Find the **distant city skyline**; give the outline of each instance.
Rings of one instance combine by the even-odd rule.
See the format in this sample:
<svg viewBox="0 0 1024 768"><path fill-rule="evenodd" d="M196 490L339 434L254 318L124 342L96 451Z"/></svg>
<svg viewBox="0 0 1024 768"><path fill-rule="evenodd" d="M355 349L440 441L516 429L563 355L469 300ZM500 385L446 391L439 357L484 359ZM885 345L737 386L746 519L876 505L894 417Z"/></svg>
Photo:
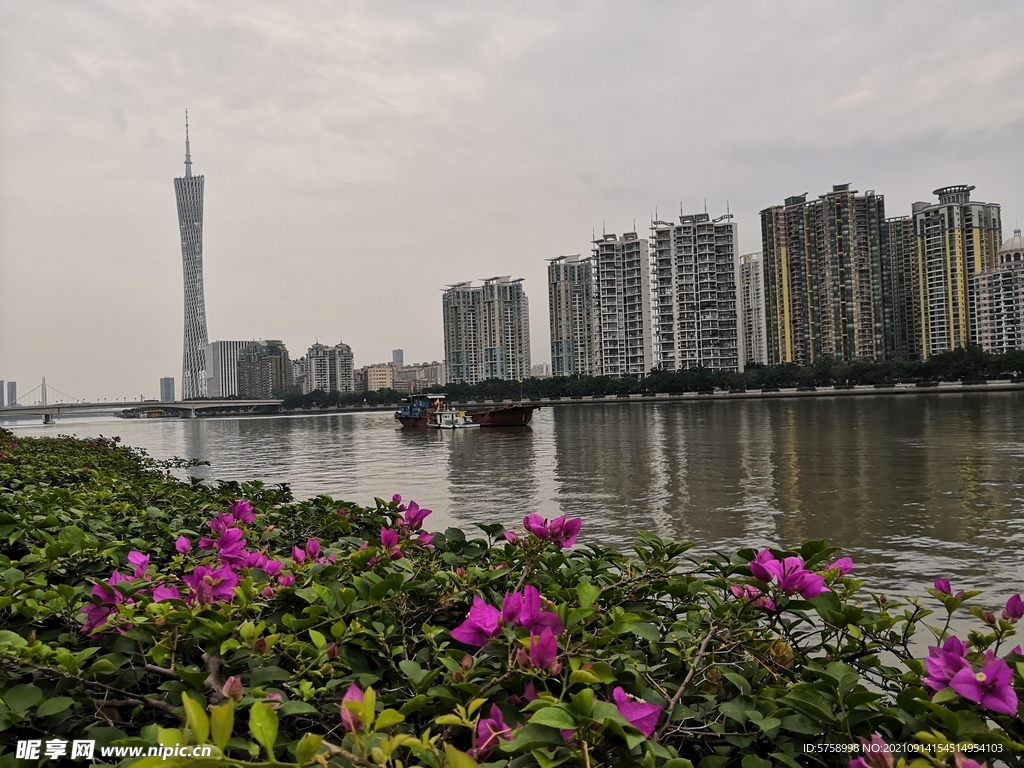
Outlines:
<svg viewBox="0 0 1024 768"><path fill-rule="evenodd" d="M770 5L739 1L726 8L602 3L448 9L400 3L345 12L264 4L213 7L187 0L173 8L97 4L66 9L0 2L0 186L0 374L29 391L44 377L78 398L157 396L157 381L180 363L183 301L179 237L167 182L179 172L181 115L186 106L202 139L206 310L211 339L282 338L296 350L343 331L359 361L387 360L396 346L417 361L444 356L437 290L456 280L514 273L535 299L531 346L536 363L546 359L550 348L543 304L547 258L587 251L594 232L646 231L651 219L672 219L664 201L680 200L683 211L730 209L739 225L738 253L760 250L758 211L779 200L843 183L884 194L887 218L906 216L937 187L970 183L978 199L1002 204L1004 238L1024 215L1024 103L1019 96L1024 57L1007 30L1023 26L1024 6L1010 1L972 5L934 0L925 16L911 4L825 5L792 0ZM823 67L837 49L862 63L857 67ZM674 46L679 28L702 28L693 46ZM606 54L612 40L628 51L611 63ZM330 300L312 299L314 287L328 289ZM705 113L683 106L715 102ZM949 112L949 94L957 93L958 110Z"/></svg>

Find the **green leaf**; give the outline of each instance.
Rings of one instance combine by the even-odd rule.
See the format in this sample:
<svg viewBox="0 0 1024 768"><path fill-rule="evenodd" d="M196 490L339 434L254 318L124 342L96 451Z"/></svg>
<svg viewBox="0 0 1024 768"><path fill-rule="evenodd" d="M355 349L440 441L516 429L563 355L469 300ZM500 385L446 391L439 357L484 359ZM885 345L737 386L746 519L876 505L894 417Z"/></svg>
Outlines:
<svg viewBox="0 0 1024 768"><path fill-rule="evenodd" d="M631 633L652 643L660 642L661 638L659 630L655 625L648 623L638 623L630 629Z"/></svg>
<svg viewBox="0 0 1024 768"><path fill-rule="evenodd" d="M426 676L427 672L423 670L420 664L412 660L402 660L399 664L400 670L412 680L414 684L418 686L421 680Z"/></svg>
<svg viewBox="0 0 1024 768"><path fill-rule="evenodd" d="M5 645L10 645L14 647L23 647L27 646L27 640L16 633L9 630L2 630L0 633L0 646Z"/></svg>
<svg viewBox="0 0 1024 768"><path fill-rule="evenodd" d="M516 731L514 737L511 741L501 741L499 748L501 752L510 754L548 746L559 746L564 743L559 730L555 728L529 723Z"/></svg>
<svg viewBox="0 0 1024 768"><path fill-rule="evenodd" d="M747 754L741 761L742 768L772 768L773 764L772 761L758 757L757 755L751 754Z"/></svg>
<svg viewBox="0 0 1024 768"><path fill-rule="evenodd" d="M936 692L932 699L932 703L940 704L958 699L959 695L953 688L948 687Z"/></svg>
<svg viewBox="0 0 1024 768"><path fill-rule="evenodd" d="M234 701L229 699L219 705L212 707L210 713L212 737L215 744L223 753L233 733L234 719Z"/></svg>
<svg viewBox="0 0 1024 768"><path fill-rule="evenodd" d="M693 764L690 760L683 758L674 758L662 764L662 768L693 768Z"/></svg>
<svg viewBox="0 0 1024 768"><path fill-rule="evenodd" d="M569 680L569 685L581 684L588 685L601 683L602 681L598 676L587 670L581 670L583 669L571 673Z"/></svg>
<svg viewBox="0 0 1024 768"><path fill-rule="evenodd" d="M43 693L39 688L33 685L25 684L14 686L3 695L3 700L9 709L19 714L23 715L43 698Z"/></svg>
<svg viewBox="0 0 1024 768"><path fill-rule="evenodd" d="M36 713L37 716L43 717L59 713L67 709L74 704L74 700L68 697L58 697L44 701L38 707Z"/></svg>
<svg viewBox="0 0 1024 768"><path fill-rule="evenodd" d="M322 633L313 629L307 630L314 645L317 649L323 649L326 645L326 638Z"/></svg>
<svg viewBox="0 0 1024 768"><path fill-rule="evenodd" d="M290 701L281 705L278 710L279 717L308 714L317 715L321 712L308 703L301 701Z"/></svg>
<svg viewBox="0 0 1024 768"><path fill-rule="evenodd" d="M292 675L286 670L277 666L269 666L257 669L252 672L249 683L251 687L263 686L271 682L282 682L291 679Z"/></svg>
<svg viewBox="0 0 1024 768"><path fill-rule="evenodd" d="M210 724L204 709L203 705L198 702L187 694L182 696L182 703L186 716L187 725L194 735L197 744L205 744L209 735Z"/></svg>
<svg viewBox="0 0 1024 768"><path fill-rule="evenodd" d="M278 717L272 706L258 700L251 709L249 722L251 735L266 749L270 759L274 760L274 748L278 731Z"/></svg>
<svg viewBox="0 0 1024 768"><path fill-rule="evenodd" d="M449 743L445 743L444 747L447 764L452 768L474 768L478 765L475 760L467 754L457 749Z"/></svg>
<svg viewBox="0 0 1024 768"><path fill-rule="evenodd" d="M323 741L323 736L307 733L299 741L295 748L295 754L296 762L301 765L311 761L314 757L319 749Z"/></svg>
<svg viewBox="0 0 1024 768"><path fill-rule="evenodd" d="M599 597L601 593L601 588L593 584L587 583L581 583L577 588L577 592L581 608L588 608L592 607Z"/></svg>
<svg viewBox="0 0 1024 768"><path fill-rule="evenodd" d="M576 722L570 713L557 706L551 706L540 710L534 713L530 719L529 723L533 725L547 726L561 730L574 730L578 727Z"/></svg>
<svg viewBox="0 0 1024 768"><path fill-rule="evenodd" d="M393 709L385 709L378 715L374 725L375 730L385 730L404 721L405 719L404 715Z"/></svg>

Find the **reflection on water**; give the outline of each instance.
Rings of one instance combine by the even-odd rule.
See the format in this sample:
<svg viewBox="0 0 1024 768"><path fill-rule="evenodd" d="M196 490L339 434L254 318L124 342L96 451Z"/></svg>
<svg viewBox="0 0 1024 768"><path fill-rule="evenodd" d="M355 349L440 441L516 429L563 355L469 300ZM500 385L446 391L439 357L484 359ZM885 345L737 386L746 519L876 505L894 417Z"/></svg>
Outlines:
<svg viewBox="0 0 1024 768"><path fill-rule="evenodd" d="M206 459L212 466L193 470L200 477L289 483L299 497L325 493L364 503L397 493L435 509L434 527L485 521L516 525L527 512L579 515L585 519L584 536L620 547L628 546L639 527L672 538L698 541L701 551L825 538L861 562L860 576L891 588L893 574L899 574L900 589L916 589L939 573L978 588L1020 589L1024 568L1018 554L1024 544L1024 393L960 394L720 402L578 404L540 410L527 429L401 430L390 414L370 413L224 419L123 421L118 419L61 420L56 427L14 427L20 434L117 434L161 459L175 455Z"/></svg>

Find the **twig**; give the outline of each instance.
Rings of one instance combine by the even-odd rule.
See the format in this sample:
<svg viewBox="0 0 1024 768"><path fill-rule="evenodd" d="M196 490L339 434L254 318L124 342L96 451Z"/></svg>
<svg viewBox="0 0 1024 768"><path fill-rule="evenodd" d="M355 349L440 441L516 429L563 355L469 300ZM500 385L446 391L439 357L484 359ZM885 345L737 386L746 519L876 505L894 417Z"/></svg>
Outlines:
<svg viewBox="0 0 1024 768"><path fill-rule="evenodd" d="M670 724L673 711L695 675L700 663L705 655L707 648L716 628L713 622L702 642L686 676L667 706L666 711L666 721L657 732L654 737L653 742L658 743Z"/></svg>
<svg viewBox="0 0 1024 768"><path fill-rule="evenodd" d="M223 659L219 656L215 654L204 654L203 657L208 673L207 677L204 682L205 685L211 692L209 703L214 704L218 703L225 698L222 692L225 682L220 679L220 675Z"/></svg>
<svg viewBox="0 0 1024 768"><path fill-rule="evenodd" d="M147 663L143 668L147 671L167 677L176 679L178 676L175 670L161 667Z"/></svg>

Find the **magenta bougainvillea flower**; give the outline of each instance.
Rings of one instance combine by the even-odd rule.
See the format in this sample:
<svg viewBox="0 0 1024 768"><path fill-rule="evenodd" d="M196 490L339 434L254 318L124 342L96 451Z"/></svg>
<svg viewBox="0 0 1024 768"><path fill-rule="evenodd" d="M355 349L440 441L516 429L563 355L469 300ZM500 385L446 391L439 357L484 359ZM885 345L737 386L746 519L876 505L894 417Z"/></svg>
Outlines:
<svg viewBox="0 0 1024 768"><path fill-rule="evenodd" d="M543 610L541 597L538 590L533 585L527 585L521 593L507 593L502 604L501 617L502 622L527 629L532 634L540 634L544 628L549 628L558 635L565 630L557 614Z"/></svg>
<svg viewBox="0 0 1024 768"><path fill-rule="evenodd" d="M944 643L942 647L929 647L926 667L929 675L921 679L923 683L934 690L938 691L948 687L951 679L962 669L970 669L972 665L966 660L967 647L957 636L950 636Z"/></svg>
<svg viewBox="0 0 1024 768"><path fill-rule="evenodd" d="M114 613L118 604L125 603L125 598L120 592L112 587L119 583L130 580L115 570L106 582L93 582L92 595L99 598L104 602L100 604L88 604L82 609L87 618L80 632L88 634L98 627L106 623L110 615Z"/></svg>
<svg viewBox="0 0 1024 768"><path fill-rule="evenodd" d="M505 723L500 707L492 704L488 718L482 718L478 725L476 743L469 754L476 759L485 758L497 745L499 739L511 740L511 728Z"/></svg>
<svg viewBox="0 0 1024 768"><path fill-rule="evenodd" d="M1005 618L1014 621L1021 619L1024 615L1024 601L1019 594L1011 596L1006 604L1004 612Z"/></svg>
<svg viewBox="0 0 1024 768"><path fill-rule="evenodd" d="M882 737L874 733L870 741L863 738L860 739L862 746L862 752L864 756L853 759L848 764L849 768L892 768L894 763L892 751Z"/></svg>
<svg viewBox="0 0 1024 768"><path fill-rule="evenodd" d="M663 708L661 705L651 704L628 694L620 687L613 689L613 702L622 716L648 738L654 733Z"/></svg>
<svg viewBox="0 0 1024 768"><path fill-rule="evenodd" d="M190 592L186 599L187 603L199 602L204 605L231 600L234 595L233 589L239 584L239 575L228 566L223 566L215 571L205 566L197 566L191 574L186 574L182 578L190 588Z"/></svg>
<svg viewBox="0 0 1024 768"><path fill-rule="evenodd" d="M411 501L408 506L404 514L405 522L410 529L415 530L421 528L424 521L433 511L420 507L415 501Z"/></svg>
<svg viewBox="0 0 1024 768"><path fill-rule="evenodd" d="M361 705L364 701L364 693L357 684L352 683L347 690L341 702L340 714L341 720L345 728L350 732L362 729L363 725L360 718L354 713L345 708L345 702L350 701L358 701Z"/></svg>
<svg viewBox="0 0 1024 768"><path fill-rule="evenodd" d="M380 537L382 546L389 549L398 545L399 539L399 535L396 530L382 527L380 531Z"/></svg>
<svg viewBox="0 0 1024 768"><path fill-rule="evenodd" d="M231 513L235 520L244 524L251 524L255 518L255 513L250 501L244 498L238 500L231 505Z"/></svg>
<svg viewBox="0 0 1024 768"><path fill-rule="evenodd" d="M782 592L788 595L799 594L807 600L829 591L824 583L824 577L807 569L801 557L789 557L780 562L774 556L768 548L761 550L749 564L753 578L766 584L774 581Z"/></svg>
<svg viewBox="0 0 1024 768"><path fill-rule="evenodd" d="M541 540L549 540L561 547L568 548L574 544L582 526L581 518L568 519L565 515L556 518L550 522L535 512L524 517L523 524L528 531Z"/></svg>
<svg viewBox="0 0 1024 768"><path fill-rule="evenodd" d="M301 549L297 546L292 546L292 559L295 564L300 564L304 563L306 556L305 551Z"/></svg>
<svg viewBox="0 0 1024 768"><path fill-rule="evenodd" d="M183 554L187 554L191 549L191 543L189 539L184 536L179 536L175 543L175 547L178 553Z"/></svg>
<svg viewBox="0 0 1024 768"><path fill-rule="evenodd" d="M229 676L221 689L221 693L224 697L232 700L236 702L241 701L244 696L244 691L241 679L236 676Z"/></svg>
<svg viewBox="0 0 1024 768"><path fill-rule="evenodd" d="M154 602L158 602L171 599L178 600L182 599L181 595L177 587L161 585L153 589L152 595Z"/></svg>
<svg viewBox="0 0 1024 768"><path fill-rule="evenodd" d="M975 702L992 711L1004 714L1016 714L1018 703L1018 697L1012 685L1013 673L1005 661L995 656L993 652L989 651L984 655L985 662L981 670L976 673L970 665L961 669L949 680L949 686L961 696Z"/></svg>
<svg viewBox="0 0 1024 768"><path fill-rule="evenodd" d="M742 586L736 585L730 585L730 590L734 596L742 600L747 600L756 606L769 611L774 611L776 606L771 597L762 592L755 586L748 584Z"/></svg>
<svg viewBox="0 0 1024 768"><path fill-rule="evenodd" d="M946 595L952 595L951 585L949 580L944 578L936 578L933 585L934 589ZM964 590L959 590L954 597L959 598L964 595Z"/></svg>
<svg viewBox="0 0 1024 768"><path fill-rule="evenodd" d="M851 557L843 557L831 564L826 566L826 570L830 570L834 569L838 570L840 576L844 576L854 568L854 563Z"/></svg>
<svg viewBox="0 0 1024 768"><path fill-rule="evenodd" d="M451 632L452 638L466 644L481 647L498 633L498 622L502 612L491 606L477 596L474 601L465 621Z"/></svg>
<svg viewBox="0 0 1024 768"><path fill-rule="evenodd" d="M279 573L282 569L282 563L277 560L267 560L262 569L268 577L272 577Z"/></svg>
<svg viewBox="0 0 1024 768"><path fill-rule="evenodd" d="M561 665L556 663L558 652L557 640L550 628L545 628L539 636L531 634L528 655L528 660L533 668L546 671L552 674L557 674L560 669Z"/></svg>
<svg viewBox="0 0 1024 768"><path fill-rule="evenodd" d="M321 551L321 544L317 538L311 538L307 540L305 548L305 554L314 559L319 558Z"/></svg>
<svg viewBox="0 0 1024 768"><path fill-rule="evenodd" d="M962 752L955 752L954 757L956 768L987 768L987 764L978 762L965 756Z"/></svg>
<svg viewBox="0 0 1024 768"><path fill-rule="evenodd" d="M150 556L137 551L130 551L127 557L129 563L135 566L133 577L137 579L144 577L150 560Z"/></svg>

